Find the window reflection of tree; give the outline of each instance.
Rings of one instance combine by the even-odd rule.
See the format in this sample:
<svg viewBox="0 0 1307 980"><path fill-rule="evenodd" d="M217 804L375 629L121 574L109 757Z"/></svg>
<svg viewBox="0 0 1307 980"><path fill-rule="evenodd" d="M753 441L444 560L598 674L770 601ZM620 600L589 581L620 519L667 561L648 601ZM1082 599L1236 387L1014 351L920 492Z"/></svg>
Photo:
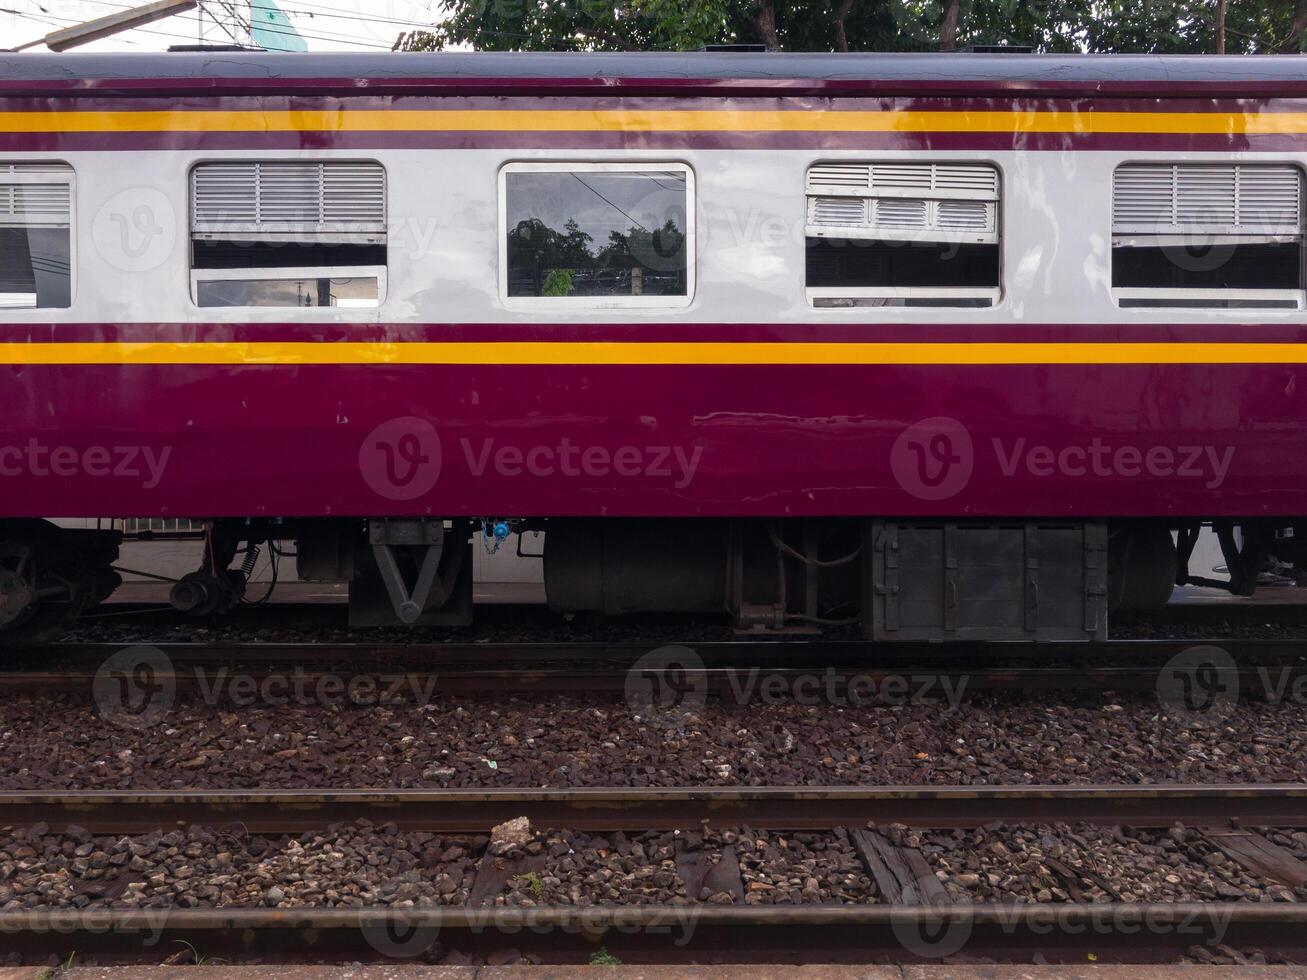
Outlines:
<svg viewBox="0 0 1307 980"><path fill-rule="evenodd" d="M522 220L508 232L509 296L532 296L686 295L685 233L674 217L668 217L660 227L650 228L591 185L577 173L567 174L623 217L627 230L611 230L602 246L571 217L566 220L561 231L534 217ZM640 175L667 191L680 194L684 200L685 180L677 174L666 174L681 185L672 188L648 175Z"/></svg>

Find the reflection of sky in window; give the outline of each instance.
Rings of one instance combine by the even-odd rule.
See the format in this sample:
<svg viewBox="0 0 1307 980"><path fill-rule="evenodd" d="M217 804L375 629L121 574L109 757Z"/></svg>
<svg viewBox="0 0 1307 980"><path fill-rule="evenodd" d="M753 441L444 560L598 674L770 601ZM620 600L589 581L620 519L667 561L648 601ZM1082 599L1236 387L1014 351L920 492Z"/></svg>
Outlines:
<svg viewBox="0 0 1307 980"><path fill-rule="evenodd" d="M304 278L300 279L239 280L204 280L198 283L198 305L205 307L216 306L297 307L317 306L318 287L322 280ZM345 307L376 307L378 298L378 280L374 278L330 278L331 305Z"/></svg>
<svg viewBox="0 0 1307 980"><path fill-rule="evenodd" d="M679 230L685 231L685 174L677 172L608 173L579 172L575 173L511 173L507 175L507 226L510 231L523 221L534 219L561 233L570 218L601 247L606 244L611 231L625 233L635 225L653 232L671 219Z"/></svg>

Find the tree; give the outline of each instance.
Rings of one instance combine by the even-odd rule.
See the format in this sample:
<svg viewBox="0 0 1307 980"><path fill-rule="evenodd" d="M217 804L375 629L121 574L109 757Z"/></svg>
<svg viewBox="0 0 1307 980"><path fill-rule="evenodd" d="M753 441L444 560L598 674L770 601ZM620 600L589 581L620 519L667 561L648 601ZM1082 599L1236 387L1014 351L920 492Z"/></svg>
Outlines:
<svg viewBox="0 0 1307 980"><path fill-rule="evenodd" d="M554 268L547 272L541 291L542 295L548 297L559 297L571 295L573 288L573 270Z"/></svg>
<svg viewBox="0 0 1307 980"><path fill-rule="evenodd" d="M442 22L430 29L400 36L396 47L412 51L439 50L459 44L486 50L621 51L658 50L695 50L712 43L759 43L786 51L913 51L950 50L976 44L1025 44L1045 52L1111 52L1210 53L1217 50L1223 7L1225 50L1231 54L1301 51L1307 38L1307 0L1264 0L1227 4L1222 0L840 0L823 3L786 0L441 0Z"/></svg>
<svg viewBox="0 0 1307 980"><path fill-rule="evenodd" d="M940 40L939 46L941 51L952 51L956 49L961 4L959 0L946 0L943 12L941 16L939 36Z"/></svg>
<svg viewBox="0 0 1307 980"><path fill-rule="evenodd" d="M599 51L696 50L713 43L762 43L775 49L824 51L886 48L895 42L894 16L884 0L843 0L835 6L774 0L631 0L619 4L592 0L440 0L444 20L429 30L401 35L395 47L408 51L432 51L465 44L484 50ZM930 46L928 41L913 48Z"/></svg>

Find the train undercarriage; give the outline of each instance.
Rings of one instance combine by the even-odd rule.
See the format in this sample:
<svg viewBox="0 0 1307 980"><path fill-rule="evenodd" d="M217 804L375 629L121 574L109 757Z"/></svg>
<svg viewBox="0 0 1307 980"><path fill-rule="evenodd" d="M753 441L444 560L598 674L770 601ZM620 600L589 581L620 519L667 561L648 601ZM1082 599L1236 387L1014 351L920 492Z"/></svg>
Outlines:
<svg viewBox="0 0 1307 980"><path fill-rule="evenodd" d="M486 521L382 518L205 521L203 561L171 586L171 605L197 617L220 617L251 600L250 573L259 554L267 549L291 561L301 582L348 582L350 622L353 627L469 625L473 620L473 549L518 532L544 532L542 563L548 606L559 615L676 613L720 617L743 631L856 629L876 641L1103 640L1111 612L1160 607L1178 584L1208 585L1251 596L1268 565L1307 570L1307 524L1219 519L1212 522L898 519L559 519ZM38 520L0 520L0 642L10 645L50 642L88 609L106 600L122 582L116 566L121 535L111 531L69 530ZM1228 580L1193 574L1189 564L1202 527L1211 526L1220 542Z"/></svg>

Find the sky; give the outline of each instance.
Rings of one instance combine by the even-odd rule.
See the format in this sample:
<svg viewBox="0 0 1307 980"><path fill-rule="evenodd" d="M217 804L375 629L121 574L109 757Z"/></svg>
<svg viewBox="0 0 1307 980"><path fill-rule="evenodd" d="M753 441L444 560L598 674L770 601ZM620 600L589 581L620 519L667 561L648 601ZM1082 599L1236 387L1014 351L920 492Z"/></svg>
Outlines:
<svg viewBox="0 0 1307 980"><path fill-rule="evenodd" d="M389 51L399 33L430 24L439 18L439 0L275 0L313 51ZM146 0L0 0L0 49L14 47L73 24L145 4ZM166 50L172 44L196 43L201 23L195 10L76 49L80 51L121 51L136 52ZM231 41L205 16L206 42ZM230 0L231 5L247 11L249 0ZM201 6L221 7L216 1L202 0ZM40 46L30 49L35 52L48 50Z"/></svg>

